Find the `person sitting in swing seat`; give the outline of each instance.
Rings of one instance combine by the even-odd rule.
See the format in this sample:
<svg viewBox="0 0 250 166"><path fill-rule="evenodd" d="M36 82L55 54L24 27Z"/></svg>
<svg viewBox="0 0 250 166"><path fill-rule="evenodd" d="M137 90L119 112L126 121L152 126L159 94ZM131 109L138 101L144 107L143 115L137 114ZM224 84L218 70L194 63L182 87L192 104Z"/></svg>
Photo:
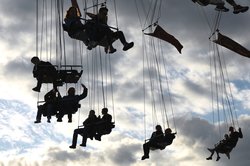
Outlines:
<svg viewBox="0 0 250 166"><path fill-rule="evenodd" d="M81 142L80 146L85 147L86 147L87 140L88 136L90 139L93 139L96 130L95 129L95 125L98 120L97 115L96 117L95 112L94 110L90 110L89 113L88 117L83 123L84 128L79 128L74 130L73 138L72 141L72 145L70 146L69 147L73 149L77 148L76 147L77 141L77 137L79 133L82 137L82 144Z"/></svg>
<svg viewBox="0 0 250 166"><path fill-rule="evenodd" d="M94 14L86 13L93 19L86 23L86 30L91 41L95 41L100 42L106 37L107 42L107 46L105 46L105 52L108 53L112 53L116 52L116 50L113 46L112 43L117 39L119 39L123 45L123 50L126 51L134 46L134 43L132 42L128 43L125 38L124 33L121 31L119 31L113 32L110 28L107 23L108 17L107 18L108 13L108 9L104 6L102 6L99 10L98 14L96 15L92 15Z"/></svg>
<svg viewBox="0 0 250 166"><path fill-rule="evenodd" d="M243 134L242 133L241 128L239 128L239 132L235 131L234 128L235 127L231 127L233 126L229 127L230 134L229 135L227 134L224 135L224 139L222 140L217 144L215 144L215 148L208 148L208 149L211 153L211 155L207 158L205 159L210 160L212 160L212 157L214 153L215 151L217 155L217 157L216 161L219 161L220 158L219 153L225 153L229 160L230 158L230 153L235 146L237 145L238 139L239 138L243 138Z"/></svg>
<svg viewBox="0 0 250 166"><path fill-rule="evenodd" d="M210 4L212 5L216 5L216 6L215 10L224 12L228 12L230 10L224 6L225 4L226 3L222 0L191 0L195 3L197 2L199 4L203 6L206 6ZM233 0L226 0L234 9L233 13L236 14L245 12L250 8L247 6L243 6L239 5Z"/></svg>
<svg viewBox="0 0 250 166"><path fill-rule="evenodd" d="M102 111L102 115L103 115L101 119L99 115L98 119L99 119L95 125L96 129L95 139L99 141L101 141L101 136L104 135L108 134L113 130L111 129L115 127L113 122L112 121L112 117L109 113L108 115L108 108L103 108Z"/></svg>
<svg viewBox="0 0 250 166"><path fill-rule="evenodd" d="M33 72L33 77L37 79L37 86L32 89L33 91L40 92L40 91L43 81L44 78L52 79L53 87L55 90L57 87L56 79L57 75L57 71L55 67L49 62L42 61L37 57L36 56L31 58L31 63L35 64L34 65Z"/></svg>
<svg viewBox="0 0 250 166"><path fill-rule="evenodd" d="M75 89L74 87L70 87L68 90L68 95L65 96L61 98L59 106L59 112L57 116L57 122L62 122L62 119L65 114L68 114L68 122L71 123L72 121L72 113L73 115L77 111L80 106L79 101L87 97L88 91L88 90L84 84L82 84L83 90L82 94L80 95L76 95L75 93Z"/></svg>
<svg viewBox="0 0 250 166"><path fill-rule="evenodd" d="M212 157L214 153L215 151L217 155L217 157L216 161L219 161L220 157L219 155L219 151L222 152L220 151L224 151L224 152L228 158L229 160L230 158L230 153L232 149L229 146L229 138L228 134L225 134L224 137L224 139L219 141L219 143L215 144L215 147L213 148L207 148L211 153L211 155L207 158L205 159L210 160L212 160Z"/></svg>
<svg viewBox="0 0 250 166"><path fill-rule="evenodd" d="M148 159L149 157L150 148L153 148L158 149L162 148L162 145L159 145L158 143L163 141L164 137L163 130L162 132L162 127L160 125L156 125L155 129L157 130L153 132L148 142L144 143L143 146L143 150L144 154L141 159L142 160Z"/></svg>
<svg viewBox="0 0 250 166"><path fill-rule="evenodd" d="M36 121L33 123L41 123L41 117L42 115L47 116L47 122L50 123L51 116L57 114L58 106L59 99L61 98L60 94L57 89L52 89L52 90L45 94L44 99L45 103L42 105L38 106L37 116L36 117Z"/></svg>
<svg viewBox="0 0 250 166"><path fill-rule="evenodd" d="M162 141L162 142L159 143L159 145L162 145L162 148L160 148L161 150L165 149L166 146L171 145L174 139L175 139L175 135L178 133L172 133L172 130L169 128L168 127L165 131L164 137Z"/></svg>
<svg viewBox="0 0 250 166"><path fill-rule="evenodd" d="M67 10L66 15L64 19L63 29L68 32L68 34L71 38L76 39L82 41L87 47L89 43L88 35L87 37L86 31L86 27L81 21L81 14L79 9L73 6Z"/></svg>

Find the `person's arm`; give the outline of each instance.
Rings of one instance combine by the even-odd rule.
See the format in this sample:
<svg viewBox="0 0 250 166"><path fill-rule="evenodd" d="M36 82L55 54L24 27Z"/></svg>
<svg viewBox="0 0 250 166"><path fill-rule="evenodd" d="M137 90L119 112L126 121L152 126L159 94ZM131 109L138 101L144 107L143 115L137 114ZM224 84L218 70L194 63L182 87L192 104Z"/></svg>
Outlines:
<svg viewBox="0 0 250 166"><path fill-rule="evenodd" d="M242 133L241 128L239 128L239 138L243 138L243 134Z"/></svg>
<svg viewBox="0 0 250 166"><path fill-rule="evenodd" d="M82 84L83 90L82 94L78 96L78 99L79 101L85 98L86 96L87 98L88 90L84 84Z"/></svg>
<svg viewBox="0 0 250 166"><path fill-rule="evenodd" d="M82 16L80 10L79 6L78 5L77 0L71 0L72 6L76 8L78 12L78 16L81 17Z"/></svg>

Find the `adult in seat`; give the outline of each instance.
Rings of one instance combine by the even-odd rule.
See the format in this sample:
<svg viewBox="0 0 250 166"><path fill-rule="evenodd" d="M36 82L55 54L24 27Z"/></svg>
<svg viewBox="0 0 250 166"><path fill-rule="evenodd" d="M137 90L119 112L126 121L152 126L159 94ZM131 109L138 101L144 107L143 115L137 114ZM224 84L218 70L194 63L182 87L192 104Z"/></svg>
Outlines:
<svg viewBox="0 0 250 166"><path fill-rule="evenodd" d="M98 117L99 119L97 123L95 124L96 126L96 132L95 139L101 141L101 136L107 134L111 133L113 127L114 128L115 127L113 122L112 124L112 117L109 113L108 115L108 110L107 108L103 108L102 111L102 116L103 114L102 118Z"/></svg>
<svg viewBox="0 0 250 166"><path fill-rule="evenodd" d="M74 87L70 87L68 90L68 95L65 96L61 98L60 103L60 108L59 110L57 122L62 122L62 119L65 114L69 115L68 116L68 122L71 123L72 121L72 114L76 113L80 105L79 106L79 101L87 97L88 91L88 90L84 84L82 84L83 90L82 94L80 95L76 95L75 93L75 89Z"/></svg>
<svg viewBox="0 0 250 166"><path fill-rule="evenodd" d="M57 72L55 67L49 62L42 61L37 57L32 57L31 61L34 65L33 72L33 77L37 79L37 86L32 89L33 90L39 92L40 92L41 87L43 82L43 79L48 78L52 79L53 87L55 90L57 87L56 80L57 76Z"/></svg>
<svg viewBox="0 0 250 166"><path fill-rule="evenodd" d="M143 146L143 150L144 154L141 159L142 160L148 159L149 157L150 148L159 149L163 147L160 144L159 146L159 142L162 142L164 138L164 133L163 135L162 127L160 125L156 125L156 128L155 126L156 131L153 132L148 142L144 143Z"/></svg>
<svg viewBox="0 0 250 166"><path fill-rule="evenodd" d="M93 137L95 134L95 124L98 120L97 115L96 117L95 112L94 110L90 110L89 112L89 116L88 117L83 123L84 128L79 128L74 130L74 132L72 142L72 146L71 144L70 148L75 149L76 147L77 142L77 138L78 134L82 135L82 144L81 142L80 146L85 147L86 147L87 138L89 137L89 138L93 139Z"/></svg>

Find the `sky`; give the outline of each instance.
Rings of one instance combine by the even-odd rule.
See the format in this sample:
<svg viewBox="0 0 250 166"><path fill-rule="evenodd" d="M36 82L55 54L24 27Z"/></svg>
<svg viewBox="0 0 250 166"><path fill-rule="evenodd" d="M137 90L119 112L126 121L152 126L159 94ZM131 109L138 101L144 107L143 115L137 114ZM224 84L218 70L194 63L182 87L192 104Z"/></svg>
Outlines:
<svg viewBox="0 0 250 166"><path fill-rule="evenodd" d="M177 135L172 145L163 150L150 151L150 159L141 162L142 150L142 145L145 139L149 138L154 126L152 119L152 102L147 99L144 103L144 94L150 97L150 88L147 83L148 92L144 90L143 80L149 80L148 75L143 76L143 71L148 71L147 65L143 67L144 46L148 44L143 39L142 30L146 19L143 6L146 12L151 1L136 0L126 0L108 1L109 15L108 23L113 26L119 25L119 29L123 31L128 41L133 41L136 45L126 52L122 51L122 44L118 41L114 42L117 52L109 56L112 70L113 102L109 92L107 99L107 105L115 120L116 126L110 135L103 136L101 142L88 140L86 149L79 146L75 149L70 149L72 135L75 128L87 117L93 97L93 80L88 74L95 71L87 65L89 58L100 51L102 56L105 56L102 48L91 51L87 51L84 46L81 56L76 61L83 60L83 75L81 80L89 89L89 96L81 102L80 114L74 114L72 123L68 123L65 116L62 123L57 123L54 117L49 125L44 117L41 124L34 124L37 108L37 101L42 99L43 94L52 86L43 85L42 91L39 95L31 89L37 84L32 75L33 66L29 60L36 55L36 1L26 0L0 0L0 50L1 54L0 67L0 162L1 166L15 165L24 166L91 165L130 166L156 166L167 165L172 166L207 165L214 166L218 165L227 166L235 165L244 166L248 165L250 161L249 154L250 143L249 145L250 105L249 99L250 79L248 71L250 72L249 59L241 56L229 50L219 47L225 59L230 86L235 103L234 107L237 113L238 127L242 128L244 138L239 140L237 145L231 153L230 161L222 153L220 161L207 161L206 157L210 155L206 147L211 147L220 140L222 135L227 131L224 126L220 132L217 123L213 122L213 115L210 78L210 64L211 44L208 39L211 32L209 27L214 21L217 13L214 6L201 7L190 0L167 0L162 2L160 16L158 22L165 30L176 37L184 47L181 54L172 46L168 43L161 42L163 54L167 62L167 71L175 119L170 116L170 120L175 120ZM250 12L242 13L236 15L232 13L232 7L226 4L230 11L222 14L219 28L220 32L232 38L247 48L250 48L249 18ZM79 44L71 39L65 33L67 61L73 64L71 54L74 54L74 48L80 50ZM57 63L56 48L53 48L51 63ZM95 102L99 104L94 106L98 114L103 105L96 98ZM238 4L250 6L250 1L242 0L237 0ZM70 5L70 0L63 0L65 12ZM65 90L72 85L68 85L59 88L62 95L66 94ZM43 52L43 60L47 60L45 48L40 52ZM83 9L83 1L79 1L80 8ZM162 88L167 91L165 81ZM110 89L110 81L106 86ZM221 126L225 125L222 119ZM49 5L51 0L46 0ZM172 122L170 127L174 128ZM43 19L39 17L39 22ZM153 73L155 69L150 69Z"/></svg>

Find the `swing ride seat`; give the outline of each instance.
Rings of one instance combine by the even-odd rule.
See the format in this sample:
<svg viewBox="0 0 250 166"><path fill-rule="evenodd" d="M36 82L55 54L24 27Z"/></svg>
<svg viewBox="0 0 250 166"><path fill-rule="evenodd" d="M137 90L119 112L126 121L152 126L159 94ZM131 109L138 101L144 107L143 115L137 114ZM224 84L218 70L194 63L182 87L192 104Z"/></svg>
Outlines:
<svg viewBox="0 0 250 166"><path fill-rule="evenodd" d="M47 106L45 101L38 101L37 104L38 111L39 109L41 111L43 116L46 117L47 115ZM52 116L56 116L57 115L57 111L53 111L50 115Z"/></svg>
<svg viewBox="0 0 250 166"><path fill-rule="evenodd" d="M156 147L150 147L150 150L154 150L152 151L157 150L162 150L166 148L166 146L170 145L167 143L161 142L163 143L158 143L158 146L160 146L160 148Z"/></svg>
<svg viewBox="0 0 250 166"><path fill-rule="evenodd" d="M67 83L77 83L80 78L82 74L83 70L82 69L79 73L77 70L59 70L58 73L58 77L61 81L62 79L62 82Z"/></svg>
<svg viewBox="0 0 250 166"><path fill-rule="evenodd" d="M83 72L83 70L82 69L79 73L77 70L73 70L74 67L80 67L82 66L72 65L66 65L62 67L70 67L70 69L60 70L62 69L58 70L57 70L56 74L56 78L54 78L51 76L46 74L42 75L42 83L53 83L53 80L55 80L57 86L62 86L64 82L65 83L77 83L81 76Z"/></svg>

